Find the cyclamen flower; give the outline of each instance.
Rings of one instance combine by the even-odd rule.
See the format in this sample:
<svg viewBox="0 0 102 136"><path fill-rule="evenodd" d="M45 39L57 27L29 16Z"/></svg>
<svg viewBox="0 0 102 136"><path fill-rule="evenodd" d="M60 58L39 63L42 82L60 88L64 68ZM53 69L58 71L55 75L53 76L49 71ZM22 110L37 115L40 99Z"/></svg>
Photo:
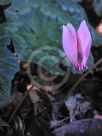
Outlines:
<svg viewBox="0 0 102 136"><path fill-rule="evenodd" d="M82 70L87 68L87 60L89 56L92 43L92 40L90 32L86 23L85 20L83 20L80 25L78 30L76 31L72 24L69 23L65 26L63 26L63 31L62 38L63 48L65 52L65 53L69 59L73 66L73 68L78 70L82 69Z"/></svg>

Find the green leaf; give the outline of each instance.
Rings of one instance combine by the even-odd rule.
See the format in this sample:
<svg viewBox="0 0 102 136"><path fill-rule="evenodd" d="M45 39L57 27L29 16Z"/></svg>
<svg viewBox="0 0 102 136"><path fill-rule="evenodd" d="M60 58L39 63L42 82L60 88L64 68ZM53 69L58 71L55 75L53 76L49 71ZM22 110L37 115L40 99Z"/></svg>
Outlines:
<svg viewBox="0 0 102 136"><path fill-rule="evenodd" d="M58 5L55 5L52 3L53 4L49 3L51 4L46 4L43 6L42 7L40 10L43 14L44 15L48 17L53 21L58 22L62 24L64 24L71 21L71 17L67 14L69 13L64 12L61 8L58 7Z"/></svg>
<svg viewBox="0 0 102 136"><path fill-rule="evenodd" d="M6 101L8 99L10 99L11 89L11 81L13 78L15 73L17 72L18 68L17 60L11 53L7 48L7 46L10 42L10 40L7 36L6 34L5 36L5 28L6 24L2 24L4 25L0 25L0 98L4 99Z"/></svg>
<svg viewBox="0 0 102 136"><path fill-rule="evenodd" d="M87 64L89 69L93 67L92 66L94 65L94 58L91 52L90 55L88 59Z"/></svg>
<svg viewBox="0 0 102 136"><path fill-rule="evenodd" d="M98 16L102 16L102 0L94 0L93 2L93 6Z"/></svg>
<svg viewBox="0 0 102 136"><path fill-rule="evenodd" d="M43 14L38 11L30 10L30 11L21 15L18 15L18 17L16 17L16 20L20 19L21 23L19 23L19 25L14 24L12 18L10 19L12 20L11 24L9 23L7 28L6 29L10 35L13 39L16 51L19 54L21 62L23 60L24 60L28 61L30 56L38 49L39 51L38 47L43 47L47 46L52 47L50 46L56 47L57 44L57 47L59 42L60 44L60 40L59 40L61 35L60 34L61 32L58 26L55 22L48 20ZM44 57L45 57L45 52L41 52L40 55L35 56L32 61L35 63L39 64L39 58L40 59ZM56 74L60 73L58 74L61 75L65 73L58 67L60 66L56 66L51 72L51 73ZM44 63L40 64L43 67L49 71L50 70L48 69L56 63L51 63L49 61L46 61L50 63L47 64L48 63ZM46 58L53 57L51 53L54 50L47 50L46 57ZM10 29L13 22L14 29ZM6 13L8 19L10 16L8 12L7 15ZM21 22L25 22L24 24ZM56 56L55 56L56 58L58 57ZM33 17L34 15L34 19Z"/></svg>
<svg viewBox="0 0 102 136"><path fill-rule="evenodd" d="M0 3L1 5L6 4L11 2L11 0L0 0Z"/></svg>

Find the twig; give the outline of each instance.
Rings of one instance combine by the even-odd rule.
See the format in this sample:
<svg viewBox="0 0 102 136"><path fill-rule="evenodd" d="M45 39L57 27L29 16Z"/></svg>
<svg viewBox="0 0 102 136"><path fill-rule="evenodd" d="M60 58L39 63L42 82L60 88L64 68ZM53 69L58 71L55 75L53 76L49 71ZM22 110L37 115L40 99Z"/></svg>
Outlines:
<svg viewBox="0 0 102 136"><path fill-rule="evenodd" d="M17 106L11 115L11 117L10 117L8 122L11 122L12 118L13 119L17 112L20 107L28 95L28 93L33 87L32 85L30 89L28 89L30 90L25 92Z"/></svg>
<svg viewBox="0 0 102 136"><path fill-rule="evenodd" d="M66 122L69 118L70 120L70 117L67 117L65 118L60 121L59 121L55 124L51 126L51 128L55 128L61 124L62 122L63 124L65 120Z"/></svg>
<svg viewBox="0 0 102 136"><path fill-rule="evenodd" d="M64 100L65 100L70 96L73 94L75 89L84 78L95 68L102 62L102 58L100 59L94 64L92 68L88 70L85 74L80 77L82 78L79 78L79 79L69 91L67 95L65 96Z"/></svg>

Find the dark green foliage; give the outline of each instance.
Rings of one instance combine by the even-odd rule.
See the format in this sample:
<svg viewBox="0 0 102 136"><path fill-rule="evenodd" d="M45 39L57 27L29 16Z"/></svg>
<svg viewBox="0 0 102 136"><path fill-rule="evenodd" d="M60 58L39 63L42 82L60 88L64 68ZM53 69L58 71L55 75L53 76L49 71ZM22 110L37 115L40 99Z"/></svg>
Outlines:
<svg viewBox="0 0 102 136"><path fill-rule="evenodd" d="M97 14L97 15L102 17L102 0L94 0L93 4L93 8L94 7Z"/></svg>

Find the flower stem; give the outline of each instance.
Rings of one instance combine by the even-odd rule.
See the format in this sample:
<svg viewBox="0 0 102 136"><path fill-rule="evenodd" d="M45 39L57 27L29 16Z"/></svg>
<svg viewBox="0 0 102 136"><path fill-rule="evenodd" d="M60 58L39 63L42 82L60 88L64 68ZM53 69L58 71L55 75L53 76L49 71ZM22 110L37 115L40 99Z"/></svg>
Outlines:
<svg viewBox="0 0 102 136"><path fill-rule="evenodd" d="M102 61L102 58L100 59L94 64L92 68L88 70L85 74L80 77L79 79L69 91L67 95L65 96L64 100L69 99L67 98L73 94L75 89L84 78L91 72L92 72L92 70L96 68Z"/></svg>

